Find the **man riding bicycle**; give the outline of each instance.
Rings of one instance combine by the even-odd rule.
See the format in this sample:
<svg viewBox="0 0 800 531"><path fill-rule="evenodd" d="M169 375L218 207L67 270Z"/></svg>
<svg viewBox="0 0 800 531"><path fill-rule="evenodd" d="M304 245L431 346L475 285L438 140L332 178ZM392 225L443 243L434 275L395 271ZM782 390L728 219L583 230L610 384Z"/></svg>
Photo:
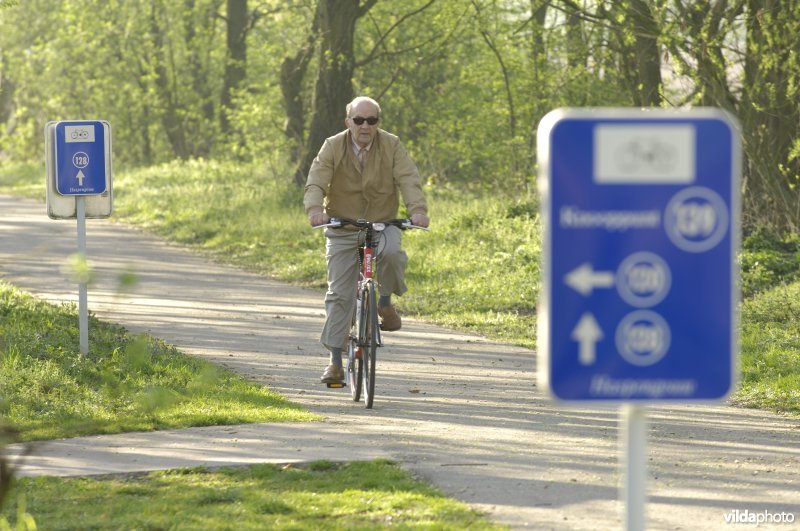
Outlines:
<svg viewBox="0 0 800 531"><path fill-rule="evenodd" d="M429 226L426 203L418 170L397 136L378 128L381 109L376 101L367 97L356 97L346 108L345 131L326 139L310 168L305 189L304 206L312 226L323 225L332 217L376 221L390 220L398 216L400 194L415 226ZM355 309L355 289L359 274L356 258L360 235L350 227L326 230L327 290L325 298L326 318L320 341L330 351L330 363L320 379L324 383L343 382L342 353ZM380 284L379 313L383 331L400 330L401 320L391 302L392 294L401 296L407 289L404 279L407 256L401 245L401 229L391 226L383 230L379 247L378 277Z"/></svg>

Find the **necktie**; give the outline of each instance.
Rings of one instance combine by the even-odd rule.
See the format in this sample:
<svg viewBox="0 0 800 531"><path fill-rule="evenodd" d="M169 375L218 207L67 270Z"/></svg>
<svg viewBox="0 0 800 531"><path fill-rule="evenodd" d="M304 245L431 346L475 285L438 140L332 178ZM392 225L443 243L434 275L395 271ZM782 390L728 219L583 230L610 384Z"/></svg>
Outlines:
<svg viewBox="0 0 800 531"><path fill-rule="evenodd" d="M368 152L369 151L365 148L361 149L360 149L357 156L360 168L363 172L363 169L366 163Z"/></svg>

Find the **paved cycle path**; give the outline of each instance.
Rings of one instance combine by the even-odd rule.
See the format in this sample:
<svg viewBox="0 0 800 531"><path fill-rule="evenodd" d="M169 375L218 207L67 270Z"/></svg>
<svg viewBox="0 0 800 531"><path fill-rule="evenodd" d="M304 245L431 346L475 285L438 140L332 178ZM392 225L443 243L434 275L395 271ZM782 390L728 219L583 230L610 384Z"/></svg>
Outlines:
<svg viewBox="0 0 800 531"><path fill-rule="evenodd" d="M207 258L111 220L87 220L87 255L97 277L89 289L89 309L102 319L117 322L134 331L146 331L193 355L218 363L262 383L324 417L321 423L228 426L80 438L40 444L22 463L22 475L77 475L126 472L198 465L213 466L276 462L391 458L416 475L513 528L560 529L619 529L624 510L618 496L619 415L616 409L564 408L555 406L535 384L536 353L407 319L401 331L385 335L386 346L379 353L379 372L374 410L352 402L346 390L328 390L316 382L328 358L317 340L323 322L322 291L299 289L235 268L219 265ZM800 527L800 419L716 404L650 408L648 522L650 529L723 529L732 512L791 513ZM50 302L77 301L77 286L70 281L64 264L76 248L76 222L48 220L43 203L0 195L0 277ZM139 282L129 295L118 294L120 272L134 269ZM21 445L6 450L19 455Z"/></svg>

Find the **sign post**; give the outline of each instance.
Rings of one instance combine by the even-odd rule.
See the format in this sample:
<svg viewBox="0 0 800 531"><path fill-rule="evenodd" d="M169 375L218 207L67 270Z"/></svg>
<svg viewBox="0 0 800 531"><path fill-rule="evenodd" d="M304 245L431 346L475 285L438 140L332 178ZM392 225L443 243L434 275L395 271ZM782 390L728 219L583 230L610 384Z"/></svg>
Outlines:
<svg viewBox="0 0 800 531"><path fill-rule="evenodd" d="M88 353L88 285L85 278L79 282L79 338L80 351L83 355ZM84 261L87 255L86 247L85 198L76 196L77 214L77 238L78 254Z"/></svg>
<svg viewBox="0 0 800 531"><path fill-rule="evenodd" d="M542 292L539 305L538 334L540 379L555 399L564 402L622 405L626 469L625 493L629 529L643 529L646 456L646 404L724 400L734 387L738 353L738 283L740 143L736 121L723 111L705 108L687 111L616 109L566 109L553 111L543 118L538 129L539 183L545 231Z"/></svg>
<svg viewBox="0 0 800 531"><path fill-rule="evenodd" d="M112 211L111 160L111 125L105 121L61 121L48 123L45 127L45 146L47 202L48 215L53 219L76 219L78 254L82 262L86 260L86 217L101 218L109 217ZM88 354L88 292L87 279L81 278L79 282L79 341L81 354Z"/></svg>

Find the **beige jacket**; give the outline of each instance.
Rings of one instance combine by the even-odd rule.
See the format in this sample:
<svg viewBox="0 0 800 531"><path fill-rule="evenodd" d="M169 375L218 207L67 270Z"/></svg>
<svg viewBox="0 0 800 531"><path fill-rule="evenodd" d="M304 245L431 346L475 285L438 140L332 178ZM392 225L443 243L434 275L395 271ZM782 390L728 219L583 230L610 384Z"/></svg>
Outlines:
<svg viewBox="0 0 800 531"><path fill-rule="evenodd" d="M407 153L397 136L379 129L371 147L363 173L359 169L349 129L327 139L310 167L305 189L304 204L306 212L316 207L323 207L330 217L379 221L397 218L399 206L399 190L409 214L427 213L427 205L422 188L421 180L416 165Z"/></svg>

